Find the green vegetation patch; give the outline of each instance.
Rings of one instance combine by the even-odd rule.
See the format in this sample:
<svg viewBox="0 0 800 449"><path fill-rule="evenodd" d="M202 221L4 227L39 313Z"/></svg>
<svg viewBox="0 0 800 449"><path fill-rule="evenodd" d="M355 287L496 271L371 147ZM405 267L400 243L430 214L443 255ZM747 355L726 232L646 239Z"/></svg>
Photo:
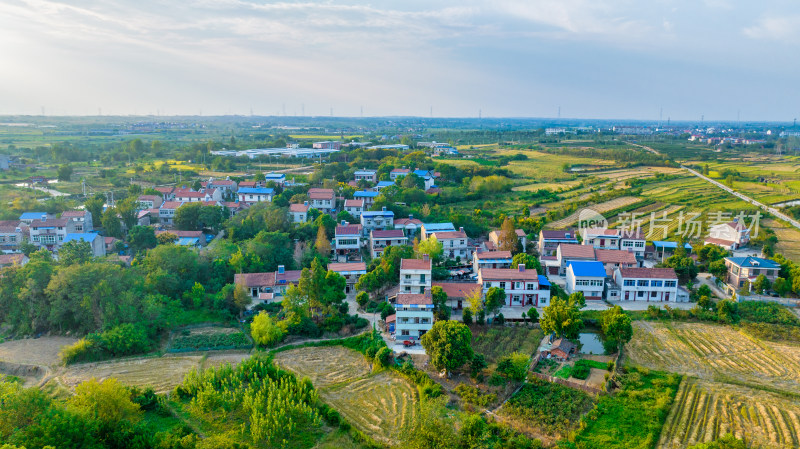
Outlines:
<svg viewBox="0 0 800 449"><path fill-rule="evenodd" d="M495 363L502 357L517 352L529 355L533 354L537 349L544 335L541 329L537 329L525 327L481 326L475 325L470 328L473 334L472 345L473 349L477 353L483 354L489 364Z"/></svg>
<svg viewBox="0 0 800 449"><path fill-rule="evenodd" d="M528 428L537 428L549 435L564 435L576 426L581 416L594 407L595 400L589 395L583 391L534 378L523 386L502 408L501 415L509 417L524 430Z"/></svg>
<svg viewBox="0 0 800 449"><path fill-rule="evenodd" d="M176 337L172 342L169 352L180 352L195 351L250 348L253 345L243 332L236 332L234 333L225 333L199 334Z"/></svg>

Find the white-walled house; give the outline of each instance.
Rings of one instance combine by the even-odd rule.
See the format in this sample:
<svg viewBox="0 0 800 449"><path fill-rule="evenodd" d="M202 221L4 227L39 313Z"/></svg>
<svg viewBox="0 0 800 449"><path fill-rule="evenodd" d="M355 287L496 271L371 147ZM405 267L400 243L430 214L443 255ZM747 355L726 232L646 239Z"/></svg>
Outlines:
<svg viewBox="0 0 800 449"><path fill-rule="evenodd" d="M362 233L360 224L352 224L345 222L343 222L335 228L335 237L334 250L338 256L355 254L356 255L360 254L361 242L361 237Z"/></svg>
<svg viewBox="0 0 800 449"><path fill-rule="evenodd" d="M597 249L627 250L634 253L637 258L643 258L645 252L646 240L641 230L629 230L598 228L585 228L581 230L583 240L582 244L592 246Z"/></svg>
<svg viewBox="0 0 800 449"><path fill-rule="evenodd" d="M312 207L324 213L331 213L335 208L335 194L332 189L316 188L310 188L308 192L311 207Z"/></svg>
<svg viewBox="0 0 800 449"><path fill-rule="evenodd" d="M423 293L431 288L432 284L432 262L426 254L422 259L401 259L400 276L400 282L399 293Z"/></svg>
<svg viewBox="0 0 800 449"><path fill-rule="evenodd" d="M345 293L348 294L354 289L354 286L362 275L366 274L366 264L363 262L349 262L345 263L328 263L328 270L339 274L344 277L346 282Z"/></svg>
<svg viewBox="0 0 800 449"><path fill-rule="evenodd" d="M556 254L556 259L559 265L558 275L565 275L568 262L572 260L577 260L592 261L596 260L595 247L576 244L560 244L557 249Z"/></svg>
<svg viewBox="0 0 800 449"><path fill-rule="evenodd" d="M679 302L678 287L678 278L673 268L617 268L614 273L614 280L621 290L620 300L627 301L668 302Z"/></svg>
<svg viewBox="0 0 800 449"><path fill-rule="evenodd" d="M469 261L472 257L472 250L468 244L468 238L462 227L459 231L440 231L434 232L428 235L434 236L442 244L444 257L450 259L454 259L458 258L462 261Z"/></svg>
<svg viewBox="0 0 800 449"><path fill-rule="evenodd" d="M374 230L385 230L393 228L394 224L394 211L388 210L384 207L381 211L364 211L359 218L365 235Z"/></svg>
<svg viewBox="0 0 800 449"><path fill-rule="evenodd" d="M429 290L422 293L398 293L395 306L396 312L396 319L395 332L397 341L418 341L425 333L431 329L434 321L432 296Z"/></svg>
<svg viewBox="0 0 800 449"><path fill-rule="evenodd" d="M265 178L264 183L270 182L274 182L279 185L283 186L286 182L286 176L282 173L277 173L272 172L264 174Z"/></svg>
<svg viewBox="0 0 800 449"><path fill-rule="evenodd" d="M510 268L513 261L513 258L510 251L489 251L477 252L477 251L473 253L473 270L476 274L481 268Z"/></svg>
<svg viewBox="0 0 800 449"><path fill-rule="evenodd" d="M381 193L374 191L363 190L361 191L356 191L353 195L356 200L364 200L364 208L368 208L372 206L375 200Z"/></svg>
<svg viewBox="0 0 800 449"><path fill-rule="evenodd" d="M303 223L307 222L309 218L308 213L310 207L307 201L302 204L296 203L290 204L289 209L289 214L291 218L293 223Z"/></svg>
<svg viewBox="0 0 800 449"><path fill-rule="evenodd" d="M390 246L404 245L408 245L408 239L401 229L393 229L391 230L372 230L370 233L370 245L371 257L374 258L382 256L383 251Z"/></svg>
<svg viewBox="0 0 800 449"><path fill-rule="evenodd" d="M606 275L605 269L602 263L597 261L568 261L566 272L566 291L568 295L577 292L582 292L586 300L601 300L603 297Z"/></svg>
<svg viewBox="0 0 800 449"><path fill-rule="evenodd" d="M365 207L365 203L363 199L348 199L344 201L344 211L349 212L354 218L359 218L364 211Z"/></svg>
<svg viewBox="0 0 800 449"><path fill-rule="evenodd" d="M254 188L247 187L243 188L239 188L237 193L240 202L250 203L267 202L271 202L274 195L274 189L263 187L256 187Z"/></svg>
<svg viewBox="0 0 800 449"><path fill-rule="evenodd" d="M363 180L368 182L373 183L377 182L377 174L376 170L363 169L361 170L357 170L354 174L354 180L357 182Z"/></svg>
<svg viewBox="0 0 800 449"><path fill-rule="evenodd" d="M575 230L541 230L539 236L538 245L538 249L540 256L554 256L560 244L579 244Z"/></svg>
<svg viewBox="0 0 800 449"><path fill-rule="evenodd" d="M718 224L711 227L709 231L709 236L704 240L704 244L714 244L729 250L735 250L747 245L750 240L750 230L745 226L737 221L732 221L734 222Z"/></svg>
<svg viewBox="0 0 800 449"><path fill-rule="evenodd" d="M507 268L501 269L481 268L478 273L478 280L485 294L490 288L495 287L503 289L507 296L505 306L523 306L530 305L541 307L549 305L550 294L549 283L546 289L540 289L539 276L535 269L526 269L523 264L516 268Z"/></svg>
<svg viewBox="0 0 800 449"><path fill-rule="evenodd" d="M160 206L159 211L159 221L164 224L170 225L173 223L176 210L184 203L175 201L166 201Z"/></svg>
<svg viewBox="0 0 800 449"><path fill-rule="evenodd" d="M44 248L50 251L55 251L63 242L68 232L67 227L68 219L49 219L45 217L41 220L33 220L30 224L30 239L33 244L40 248Z"/></svg>
<svg viewBox="0 0 800 449"><path fill-rule="evenodd" d="M453 224L448 222L443 223L423 223L420 227L420 239L424 240L428 238L432 233L437 232L448 232L456 230Z"/></svg>
<svg viewBox="0 0 800 449"><path fill-rule="evenodd" d="M404 177L408 175L411 171L410 169L400 168L402 169L393 169L390 173L390 178L392 181L396 181L398 177Z"/></svg>
<svg viewBox="0 0 800 449"><path fill-rule="evenodd" d="M72 210L70 211L66 211L62 213L60 218L67 219L67 229L69 233L81 233L93 231L93 218L91 213L87 210Z"/></svg>
<svg viewBox="0 0 800 449"><path fill-rule="evenodd" d="M416 235L416 234L423 224L421 220L413 218L413 215L411 215L407 218L400 218L394 220L394 224L395 228L399 229L403 229L407 236L412 236Z"/></svg>

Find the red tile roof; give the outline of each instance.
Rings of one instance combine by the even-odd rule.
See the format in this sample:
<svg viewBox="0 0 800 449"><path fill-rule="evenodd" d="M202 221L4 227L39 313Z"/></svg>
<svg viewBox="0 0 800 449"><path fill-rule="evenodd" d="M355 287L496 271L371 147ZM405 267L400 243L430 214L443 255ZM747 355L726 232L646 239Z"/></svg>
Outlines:
<svg viewBox="0 0 800 449"><path fill-rule="evenodd" d="M66 211L61 214L61 218L82 217L84 217L87 213L87 211L83 210L69 210L71 211Z"/></svg>
<svg viewBox="0 0 800 449"><path fill-rule="evenodd" d="M405 269L410 270L431 270L432 265L430 260L414 259L401 259L401 270Z"/></svg>
<svg viewBox="0 0 800 449"><path fill-rule="evenodd" d="M160 209L176 209L182 205L184 203L177 201L165 201L160 207Z"/></svg>
<svg viewBox="0 0 800 449"><path fill-rule="evenodd" d="M604 263L615 263L636 264L637 262L635 255L631 252L623 250L596 249L595 252L597 260Z"/></svg>
<svg viewBox="0 0 800 449"><path fill-rule="evenodd" d="M594 247L590 245L570 244L563 244L563 243L559 245L562 260L563 259L573 259L577 258L586 259L595 259L595 251Z"/></svg>
<svg viewBox="0 0 800 449"><path fill-rule="evenodd" d="M517 268L500 269L483 268L479 269L481 279L484 281L489 280L538 280L538 274L536 269L525 269L521 271Z"/></svg>
<svg viewBox="0 0 800 449"><path fill-rule="evenodd" d="M511 251L483 251L485 252L475 253L478 259L478 260L497 259L512 259Z"/></svg>
<svg viewBox="0 0 800 449"><path fill-rule="evenodd" d="M366 263L362 262L355 262L351 263L328 263L328 270L336 272L353 271L366 271Z"/></svg>
<svg viewBox="0 0 800 449"><path fill-rule="evenodd" d="M438 240L449 239L466 239L467 237L466 233L459 231L449 231L445 232L434 232L431 234L435 235Z"/></svg>
<svg viewBox="0 0 800 449"><path fill-rule="evenodd" d="M363 207L364 205L364 200L362 199L346 199L344 203L345 207Z"/></svg>
<svg viewBox="0 0 800 449"><path fill-rule="evenodd" d="M726 247L731 247L733 246L735 242L730 240L721 239L717 238L709 237L704 239L704 244L710 243L713 244Z"/></svg>
<svg viewBox="0 0 800 449"><path fill-rule="evenodd" d="M264 273L253 273L235 274L234 279L234 283L248 287L254 287L271 286L275 284L275 272L268 272Z"/></svg>
<svg viewBox="0 0 800 449"><path fill-rule="evenodd" d="M395 238L399 239L405 237L404 231L397 229L393 230L375 230L371 231L372 238L390 238L394 239Z"/></svg>
<svg viewBox="0 0 800 449"><path fill-rule="evenodd" d="M202 231L196 231L174 230L160 230L155 232L156 235L164 234L166 233L175 235L180 238L199 238L203 237Z"/></svg>
<svg viewBox="0 0 800 449"><path fill-rule="evenodd" d="M309 210L310 206L304 204L300 204L294 203L295 204L290 204L289 209L290 212L294 212L301 213L306 212Z"/></svg>
<svg viewBox="0 0 800 449"><path fill-rule="evenodd" d="M432 304L432 297L427 294L415 294L401 293L397 295L396 302L397 304L406 305L428 305Z"/></svg>
<svg viewBox="0 0 800 449"><path fill-rule="evenodd" d="M481 285L477 283L464 283L442 282L435 282L431 285L437 286L442 288L449 298L464 298L468 297L481 288Z"/></svg>
<svg viewBox="0 0 800 449"><path fill-rule="evenodd" d="M576 239L576 234L574 230L542 230L541 234L544 239Z"/></svg>
<svg viewBox="0 0 800 449"><path fill-rule="evenodd" d="M361 233L361 228L362 228L360 224L350 224L348 225L340 225L336 227L335 232L335 236L346 235L356 235Z"/></svg>
<svg viewBox="0 0 800 449"><path fill-rule="evenodd" d="M639 278L662 279L677 279L677 276L673 268L620 268L620 273L623 278Z"/></svg>
<svg viewBox="0 0 800 449"><path fill-rule="evenodd" d="M413 224L419 226L420 226L424 223L422 221L418 219L408 218L402 218L394 220L394 224L397 225L404 225Z"/></svg>
<svg viewBox="0 0 800 449"><path fill-rule="evenodd" d="M0 254L0 265L9 265L22 264L26 258L25 254L17 253L15 254Z"/></svg>
<svg viewBox="0 0 800 449"><path fill-rule="evenodd" d="M64 218L59 219L48 219L44 221L39 220L35 220L31 222L30 227L32 228L47 227L57 227L61 226L62 227L67 225L68 219Z"/></svg>

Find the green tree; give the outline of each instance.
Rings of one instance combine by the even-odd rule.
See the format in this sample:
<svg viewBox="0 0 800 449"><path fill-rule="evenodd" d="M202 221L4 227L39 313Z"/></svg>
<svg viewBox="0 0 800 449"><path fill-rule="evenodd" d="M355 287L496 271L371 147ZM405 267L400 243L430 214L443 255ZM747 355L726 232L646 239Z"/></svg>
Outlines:
<svg viewBox="0 0 800 449"><path fill-rule="evenodd" d="M368 293L364 291L360 291L356 296L356 302L359 307L363 309L368 304L370 299Z"/></svg>
<svg viewBox="0 0 800 449"><path fill-rule="evenodd" d="M330 241L327 235L326 230L324 226L319 226L317 235L315 243L316 252L325 257L330 257L332 249Z"/></svg>
<svg viewBox="0 0 800 449"><path fill-rule="evenodd" d="M445 371L446 375L459 368L471 361L474 353L471 345L472 333L466 325L453 321L436 321L431 329L422 336L421 343L430 358L430 362L436 369Z"/></svg>
<svg viewBox="0 0 800 449"><path fill-rule="evenodd" d="M271 346L281 341L284 335L284 331L270 316L267 312L262 311L254 317L250 327L252 336L257 345L264 346Z"/></svg>
<svg viewBox="0 0 800 449"><path fill-rule="evenodd" d="M569 295L567 299L567 304L574 307L577 309L583 309L586 305L586 301L583 292L578 291Z"/></svg>
<svg viewBox="0 0 800 449"><path fill-rule="evenodd" d="M517 269L521 264L527 269L533 269L540 273L543 272L539 259L535 256L530 254L524 253L519 253L513 256L511 268Z"/></svg>
<svg viewBox="0 0 800 449"><path fill-rule="evenodd" d="M607 342L614 342L608 345L614 345L618 350L632 339L633 331L630 317L623 311L621 307L617 305L611 308L604 310L601 314L601 328L606 338Z"/></svg>
<svg viewBox="0 0 800 449"><path fill-rule="evenodd" d="M93 258L93 252L90 243L82 239L80 240L71 240L65 243L59 248L58 255L59 263L65 266L76 264L81 264L87 262Z"/></svg>
<svg viewBox="0 0 800 449"><path fill-rule="evenodd" d="M93 378L76 386L75 395L69 402L72 407L94 419L112 425L122 422L134 422L139 420L141 416L140 407L131 401L129 390L113 378L100 382Z"/></svg>
<svg viewBox="0 0 800 449"><path fill-rule="evenodd" d="M709 443L700 443L690 446L689 449L748 449L748 445L742 440L735 437L731 434L727 434Z"/></svg>
<svg viewBox="0 0 800 449"><path fill-rule="evenodd" d="M93 224L101 223L103 216L103 210L105 202L105 196L99 193L87 199L84 203L85 209L92 215Z"/></svg>
<svg viewBox="0 0 800 449"><path fill-rule="evenodd" d="M171 232L162 232L156 236L159 245L163 245L174 244L178 240L178 236Z"/></svg>
<svg viewBox="0 0 800 449"><path fill-rule="evenodd" d="M175 210L173 222L176 229L181 230L194 231L199 230L199 223L200 211L202 204L198 202L194 203L183 204Z"/></svg>
<svg viewBox="0 0 800 449"><path fill-rule="evenodd" d="M547 333L553 333L558 337L562 337L570 339L576 339L585 325L580 317L580 313L577 307L558 297L551 298L551 304L544 309L542 318L540 320L540 325L543 331Z"/></svg>
<svg viewBox="0 0 800 449"><path fill-rule="evenodd" d="M758 294L762 294L769 290L771 285L770 280L763 274L759 274L753 284L753 291Z"/></svg>
<svg viewBox="0 0 800 449"><path fill-rule="evenodd" d="M65 164L58 167L57 172L57 177L58 181L66 182L70 181L71 177L73 173L73 169L70 164Z"/></svg>
<svg viewBox="0 0 800 449"><path fill-rule="evenodd" d="M716 277L717 279L722 281L725 279L728 268L725 264L724 260L718 260L710 263L708 269L709 273Z"/></svg>
<svg viewBox="0 0 800 449"><path fill-rule="evenodd" d="M404 176L400 184L402 188L407 189L420 189L420 190L424 189L424 179L417 175L413 173L409 173L408 175Z"/></svg>
<svg viewBox="0 0 800 449"><path fill-rule="evenodd" d="M681 284L686 284L694 280L698 272L698 269L693 259L684 253L680 254L678 250L674 255L668 258L663 264L663 266L674 269ZM681 248L679 244L679 249Z"/></svg>
<svg viewBox="0 0 800 449"><path fill-rule="evenodd" d="M539 314L537 309L536 308L532 308L528 310L527 315L531 322L535 323L539 321Z"/></svg>
<svg viewBox="0 0 800 449"><path fill-rule="evenodd" d="M109 206L105 211L102 216L102 225L104 229L106 235L122 239L123 236L122 227L118 216L115 208Z"/></svg>
<svg viewBox="0 0 800 449"><path fill-rule="evenodd" d="M504 290L500 288L496 287L490 287L485 296L484 306L486 313L490 313L496 315L500 308L504 306L507 296Z"/></svg>
<svg viewBox="0 0 800 449"><path fill-rule="evenodd" d="M134 254L145 250L154 248L158 243L155 233L153 228L148 226L134 226L129 230L128 237L129 245Z"/></svg>
<svg viewBox="0 0 800 449"><path fill-rule="evenodd" d="M499 250L509 251L513 254L519 253L522 249L520 240L516 233L516 227L514 222L510 217L506 217L503 223L499 234L498 245Z"/></svg>
<svg viewBox="0 0 800 449"><path fill-rule="evenodd" d="M417 245L416 252L417 258L422 258L426 254L429 256L433 264L439 264L443 257L443 244L439 241L435 235L432 235L424 240L420 241Z"/></svg>
<svg viewBox="0 0 800 449"><path fill-rule="evenodd" d="M773 285L773 289L781 296L785 296L791 289L791 284L787 280L782 277L777 277Z"/></svg>
<svg viewBox="0 0 800 449"><path fill-rule="evenodd" d="M462 322L467 325L468 325L472 324L473 320L473 315L471 309L468 307L463 309L462 314Z"/></svg>
<svg viewBox="0 0 800 449"><path fill-rule="evenodd" d="M446 293L440 286L433 286L431 289L432 299L434 307L434 316L436 320L449 320L451 313L450 307L447 305L448 297Z"/></svg>
<svg viewBox="0 0 800 449"><path fill-rule="evenodd" d="M129 197L121 201L118 201L115 207L121 221L127 230L131 229L137 224L138 208L139 204L137 198L133 197Z"/></svg>

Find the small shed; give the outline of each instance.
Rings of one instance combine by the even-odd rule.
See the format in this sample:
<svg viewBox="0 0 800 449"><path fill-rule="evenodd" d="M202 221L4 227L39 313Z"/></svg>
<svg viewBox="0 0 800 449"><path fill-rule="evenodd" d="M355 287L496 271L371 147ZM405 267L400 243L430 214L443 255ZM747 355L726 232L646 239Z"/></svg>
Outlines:
<svg viewBox="0 0 800 449"><path fill-rule="evenodd" d="M385 322L386 330L391 333L395 333L396 315L397 314L393 314L386 317Z"/></svg>
<svg viewBox="0 0 800 449"><path fill-rule="evenodd" d="M577 348L575 344L568 340L563 338L559 338L553 342L549 352L552 356L559 360L567 360L570 355L574 354Z"/></svg>

